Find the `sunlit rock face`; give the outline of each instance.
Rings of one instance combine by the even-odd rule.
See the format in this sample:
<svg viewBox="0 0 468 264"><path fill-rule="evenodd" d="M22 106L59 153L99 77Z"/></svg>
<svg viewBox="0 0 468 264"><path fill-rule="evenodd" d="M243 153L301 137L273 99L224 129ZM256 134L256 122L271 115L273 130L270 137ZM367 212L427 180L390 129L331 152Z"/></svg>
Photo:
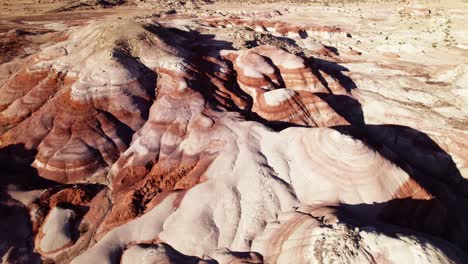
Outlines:
<svg viewBox="0 0 468 264"><path fill-rule="evenodd" d="M252 112L253 111L268 120L282 121L314 126L328 126L349 124L344 118L336 113L326 102L326 98L331 98L330 93L339 94L346 94L346 90L342 87L336 87L332 90L324 86L304 59L273 46L260 46L249 50L237 51L224 51L220 54L225 58L232 61L236 72L239 87L253 98ZM321 92L321 96L314 94Z"/></svg>
<svg viewBox="0 0 468 264"><path fill-rule="evenodd" d="M392 226L374 224L373 226L362 224L362 219L351 216L342 209L331 206L320 207L310 206L297 209L279 216L277 221L268 224L262 235L253 242L252 249L263 254L265 262L271 263L292 261L296 263L331 263L335 262L356 263L397 263L403 259L409 263L421 263L430 262L437 259L455 263L463 262L463 256L450 249L450 245L443 241L435 239L426 241L422 245L420 240L401 229L396 229Z"/></svg>
<svg viewBox="0 0 468 264"><path fill-rule="evenodd" d="M164 14L126 18L109 18L66 27L50 36L55 41L29 45L35 50L27 56L20 56L0 65L0 167L2 171L0 209L14 216L1 221L7 225L17 221L19 232L1 231L0 255L11 263L20 255L28 262L40 260L64 263L402 263L465 263L468 247L466 201L468 195L465 117L449 118L446 110L427 110L420 103L448 102L458 90L420 97L410 93L397 100L401 83L431 88L434 82L451 82L457 90L463 83L464 68L435 70L430 74L420 74L414 65L376 62L375 57L348 50L339 53L329 43L349 43L350 33L331 25L314 25L287 19L294 11L236 13L228 19L218 13L198 17L185 14ZM462 112L459 99L454 99L454 111ZM400 58L386 54L389 61Z"/></svg>
<svg viewBox="0 0 468 264"><path fill-rule="evenodd" d="M117 45L120 40L105 28L119 25L106 24L100 25L92 24L71 34L68 40L50 46L31 58L26 60L20 69L11 74L10 78L1 87L3 94L1 120L7 126L12 126L2 137L2 144L23 144L38 151L33 166L46 178L65 183L81 181L102 171L113 163L128 146L132 134L144 124L154 93L154 78L153 73L143 65L130 58L131 54L125 51L125 47ZM133 36L121 36L131 38L142 34L128 28ZM142 29L139 25L128 24L127 26Z"/></svg>

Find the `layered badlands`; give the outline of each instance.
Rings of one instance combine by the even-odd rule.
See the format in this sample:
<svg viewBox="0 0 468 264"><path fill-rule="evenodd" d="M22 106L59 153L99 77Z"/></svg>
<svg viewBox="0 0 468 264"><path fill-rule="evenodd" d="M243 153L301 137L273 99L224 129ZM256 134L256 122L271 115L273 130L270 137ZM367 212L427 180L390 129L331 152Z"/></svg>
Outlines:
<svg viewBox="0 0 468 264"><path fill-rule="evenodd" d="M332 15L343 11L338 7L293 5L272 11L270 6L257 6L255 11L246 12L243 5L214 3L198 13L150 12L120 9L84 19L71 13L68 20L50 21L50 17L36 17L31 25L2 33L2 63L0 67L0 134L1 184L0 255L5 263L282 263L466 263L468 248L468 165L467 102L468 58L466 32L461 28L466 20L467 7L420 6L407 5L398 12L383 6L363 15L354 4L341 18ZM447 23L449 16L450 26L431 35L417 27L420 38L400 44L395 42L408 38L405 23L436 25ZM429 42L448 27L454 42L441 48ZM394 41L386 41L372 24L355 29L345 19L379 24ZM15 26L16 20L4 22L7 28Z"/></svg>

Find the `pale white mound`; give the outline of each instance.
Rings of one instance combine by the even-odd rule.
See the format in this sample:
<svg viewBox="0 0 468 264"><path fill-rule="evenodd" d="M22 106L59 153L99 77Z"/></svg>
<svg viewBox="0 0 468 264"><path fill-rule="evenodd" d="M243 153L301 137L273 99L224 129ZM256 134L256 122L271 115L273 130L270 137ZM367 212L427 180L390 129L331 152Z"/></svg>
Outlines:
<svg viewBox="0 0 468 264"><path fill-rule="evenodd" d="M42 231L43 235L39 243L40 250L46 253L50 253L61 249L69 245L72 241L72 235L71 224L75 214L73 210L54 207L50 212L46 219L45 223L42 227Z"/></svg>
<svg viewBox="0 0 468 264"><path fill-rule="evenodd" d="M264 256L265 263L360 263L407 263L411 264L436 263L462 263L461 255L453 251L443 242L433 239L425 239L420 236L405 234L402 229L395 231L392 227L378 228L367 226L357 226L337 218L338 211L332 208L320 207L304 207L279 216L278 221L272 222L268 224L263 234L252 243L252 250L259 252Z"/></svg>
<svg viewBox="0 0 468 264"><path fill-rule="evenodd" d="M267 46L262 47L262 49L257 49L256 52L263 56L267 56L268 55L275 65L276 65L281 68L286 69L299 69L304 67L304 60L300 57L293 54L287 52L281 49L275 48L277 47L267 45Z"/></svg>
<svg viewBox="0 0 468 264"><path fill-rule="evenodd" d="M452 246L421 234L409 233L401 228L381 229L374 219L378 212L362 209L358 218L342 219L342 211L325 206L344 204L356 209L363 205L383 204L397 198L428 199L432 196L410 177L411 164L405 167L395 165L388 157L405 156L384 146L376 151L366 143L339 132L337 128L289 128L276 133L258 122L245 121L238 113L211 110L205 96L192 86L197 64L191 64L185 51L175 34L166 40L149 30L147 26L136 22L110 20L92 24L73 30L68 40L51 46L39 54L38 61L27 70L62 72L71 80L69 89L71 101L112 115L135 132L129 143L118 150L117 161L109 159L106 166L111 167L107 178L114 194L118 192L118 180L130 190L128 195L109 197L115 207L122 200L129 200L115 218L95 239L72 263L209 263L215 261L220 263L462 263L467 258ZM444 117L407 108L405 104L416 99L428 104L436 103L438 98L421 90L402 93L400 89L382 89L391 86L399 87L404 80L405 86L418 87L420 80L406 81L406 69L379 68L367 63L348 63L351 73L364 72L352 78L361 89L348 94L361 104L366 123L393 123L426 127L434 123L445 125ZM227 51L220 54L238 56L236 69L242 88L254 84L268 91L261 94L269 107L283 105L300 93L288 89L271 90L277 68L285 82L285 86L292 89L315 91L314 73L305 70L305 60L269 45L251 51ZM107 136L81 142L77 127L64 121L65 135L40 145L39 152L73 162L84 156L89 163L98 162L91 148L104 148ZM71 209L53 208L47 217L36 240L39 251L49 256L72 244L74 213ZM164 169L172 170L191 166L196 161L206 164L189 183L159 188L155 173L167 174ZM455 106L466 106L466 67L460 67L435 76L432 82L452 82L457 84ZM440 132L450 147L463 155L466 134ZM395 135L395 143L409 155L419 156L404 136ZM145 73L153 71L158 79L149 89L145 86ZM54 163L35 160L36 167L49 169ZM146 177L143 185L132 184L133 178ZM230 72L231 68L221 65L218 74ZM373 74L381 75L382 84L374 83ZM62 152L48 146L54 144L65 146ZM151 173L139 175L139 171L149 169L154 163ZM416 52L403 45L398 49ZM151 30L162 30L155 23ZM79 112L71 112L70 116L80 116ZM179 177L188 176L181 169ZM250 95L257 100L255 89ZM124 143L116 136L116 144ZM94 119L90 117L87 123L93 123ZM360 220L370 221L368 226ZM311 48L323 48L312 44ZM461 108L453 116L465 110ZM432 165L426 164L429 172Z"/></svg>
<svg viewBox="0 0 468 264"><path fill-rule="evenodd" d="M134 21L109 19L108 20L91 23L77 30L70 30L70 39L51 46L43 50L39 55L37 63L32 66L30 70L37 70L52 69L58 72L66 73L67 77L76 79L71 88L71 94L74 101L98 101L113 96L113 100L105 101L109 104L108 108L115 110L121 110L123 104L127 107L126 111L137 112L137 108L129 109L135 99L142 98L148 101L149 97L148 91L141 83L141 79L144 78L142 69L146 68L154 70L158 67L173 70L180 70L182 66L180 64L181 59L172 53L174 48L166 45L157 35L149 33L142 24ZM134 61L131 57L142 58L140 62Z"/></svg>
<svg viewBox="0 0 468 264"><path fill-rule="evenodd" d="M263 94L266 103L271 106L277 106L284 102L293 97L297 93L293 90L285 89L277 89L275 90L269 91Z"/></svg>
<svg viewBox="0 0 468 264"><path fill-rule="evenodd" d="M241 50L239 58L235 59L239 66L243 70L245 75L249 77L262 78L264 74L268 75L274 73L274 69L271 65L267 63L263 57L258 54L252 52L246 51L242 52ZM237 53L234 51L222 51L222 54Z"/></svg>
<svg viewBox="0 0 468 264"><path fill-rule="evenodd" d="M174 193L169 195L157 206L141 217L135 219L127 224L117 227L107 234L94 246L86 251L85 253L74 259L72 263L93 263L94 260L99 259L101 264L118 262L122 254L123 248L135 242L133 241L151 241L162 231L163 223L166 218L174 210L174 202L178 196Z"/></svg>
<svg viewBox="0 0 468 264"><path fill-rule="evenodd" d="M179 146L190 146L190 154L196 155L196 150L212 149L217 155L204 175L206 180L186 191L181 198L177 199L175 194L171 194L161 203L144 215L111 231L93 247L74 260L74 263L87 263L95 259L101 259L103 263L111 263L113 259L117 259L122 249L135 241L147 241L155 237L183 254L202 258L214 249L227 248L233 251L246 252L260 250L262 246L269 247L270 241L261 238L266 235L265 227L276 220L285 212L291 211L302 204L344 203L356 204L388 201L399 196L400 187L405 185L410 178L406 173L360 141L329 128L290 128L278 133L269 130L255 122L240 122L230 117L220 118L216 133L208 133L201 137L192 134L188 137L180 139ZM418 243L409 249L423 255L427 253ZM432 263L445 263L446 258L437 256ZM180 203L174 209L174 202L180 199ZM313 243L307 250L316 250ZM287 263L286 256L278 263ZM298 258L310 259L298 254ZM379 242L380 235L374 239ZM342 260L348 259L342 255ZM271 254L265 251L260 253Z"/></svg>

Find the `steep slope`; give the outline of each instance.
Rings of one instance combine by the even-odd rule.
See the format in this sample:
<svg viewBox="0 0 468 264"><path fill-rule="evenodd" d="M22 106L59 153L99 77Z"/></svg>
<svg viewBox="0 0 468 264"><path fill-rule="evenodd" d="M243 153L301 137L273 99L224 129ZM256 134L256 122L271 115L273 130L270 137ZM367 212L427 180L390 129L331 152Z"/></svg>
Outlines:
<svg viewBox="0 0 468 264"><path fill-rule="evenodd" d="M466 208L468 195L466 150L468 139L462 115L458 122L431 111L411 110L404 101L392 100L391 92L381 91L387 84L376 84L394 74L396 79L415 84L423 83L420 78L401 73L414 66L404 64L399 67L359 61L355 52L340 54L322 40L347 41L350 33L334 27L298 24L286 21L281 11L233 14L230 20L218 14L197 17L181 14L104 19L68 28L55 35L57 42L34 46L38 51L0 65L0 158L5 161L0 200L1 209L16 214L2 222L8 224L18 218L25 224L20 234L0 233L5 242L0 251L5 260L12 262L23 254L26 263L39 258L60 263L200 263L325 263L339 262L360 263L398 263L402 258L409 263L464 263L468 249ZM374 64L376 77L360 70ZM462 69L455 76L452 82L458 85ZM349 65L350 74L341 64Z"/></svg>

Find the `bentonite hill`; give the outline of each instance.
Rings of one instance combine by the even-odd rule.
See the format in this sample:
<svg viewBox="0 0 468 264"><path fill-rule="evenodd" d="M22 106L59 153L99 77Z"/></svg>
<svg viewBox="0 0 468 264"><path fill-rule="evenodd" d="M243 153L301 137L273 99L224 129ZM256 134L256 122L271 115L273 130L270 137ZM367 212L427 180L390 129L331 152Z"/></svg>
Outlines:
<svg viewBox="0 0 468 264"><path fill-rule="evenodd" d="M468 263L468 2L464 0L408 1L349 0L231 1L82 0L0 0L0 263L149 263L363 263L393 264L410 263Z"/></svg>

